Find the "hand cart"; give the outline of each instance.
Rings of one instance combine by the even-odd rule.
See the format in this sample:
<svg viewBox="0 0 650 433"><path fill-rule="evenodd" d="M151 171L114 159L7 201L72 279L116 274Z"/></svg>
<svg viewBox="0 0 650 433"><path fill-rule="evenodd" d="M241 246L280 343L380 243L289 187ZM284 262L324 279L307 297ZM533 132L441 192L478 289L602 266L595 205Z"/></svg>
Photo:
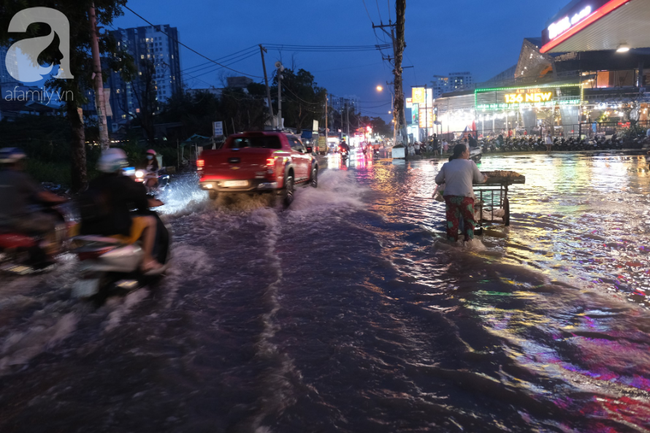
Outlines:
<svg viewBox="0 0 650 433"><path fill-rule="evenodd" d="M485 223L502 223L506 226L510 226L510 207L508 195L508 186L515 184L525 184L525 177L517 173L509 171L482 172L488 177L486 183L474 185L474 191L476 198L475 207L476 219L479 226L483 227Z"/></svg>

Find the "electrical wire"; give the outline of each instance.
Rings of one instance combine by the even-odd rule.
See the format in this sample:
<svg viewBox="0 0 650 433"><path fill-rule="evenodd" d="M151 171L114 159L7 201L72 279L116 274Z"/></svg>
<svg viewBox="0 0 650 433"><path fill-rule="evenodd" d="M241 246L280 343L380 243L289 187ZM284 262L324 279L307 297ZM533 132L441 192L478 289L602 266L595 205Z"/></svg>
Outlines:
<svg viewBox="0 0 650 433"><path fill-rule="evenodd" d="M328 46L306 45L280 44L263 44L267 49L282 51L307 52L351 52L372 51L376 51L389 48L391 44L369 45L339 46L334 45Z"/></svg>
<svg viewBox="0 0 650 433"><path fill-rule="evenodd" d="M161 33L165 34L169 38L175 42L201 57L205 58L208 61L239 74L254 78L263 78L260 76L245 73L231 68L213 60L197 51L185 44L174 38L170 35L162 30L157 30ZM125 5L123 7L153 27L157 27L155 25L134 11L130 8Z"/></svg>
<svg viewBox="0 0 650 433"><path fill-rule="evenodd" d="M364 7L367 13L369 19L374 26L374 22L373 22L368 10L367 6L365 2L365 0L362 0L363 2Z"/></svg>
<svg viewBox="0 0 650 433"><path fill-rule="evenodd" d="M222 62L229 62L236 59L241 56L248 55L255 53L255 54L259 52L257 46L253 46L220 58L214 59L215 61ZM191 70L214 66L213 62L205 62L182 70L182 72L190 72Z"/></svg>
<svg viewBox="0 0 650 433"><path fill-rule="evenodd" d="M202 68L192 72L197 75L194 76L202 76L208 74L213 73L222 68L223 67L213 65L209 65ZM260 55L256 52L246 56L233 61L226 65L229 66L234 64L248 59ZM207 69L209 70L202 72L200 72ZM184 72L185 74L188 72Z"/></svg>

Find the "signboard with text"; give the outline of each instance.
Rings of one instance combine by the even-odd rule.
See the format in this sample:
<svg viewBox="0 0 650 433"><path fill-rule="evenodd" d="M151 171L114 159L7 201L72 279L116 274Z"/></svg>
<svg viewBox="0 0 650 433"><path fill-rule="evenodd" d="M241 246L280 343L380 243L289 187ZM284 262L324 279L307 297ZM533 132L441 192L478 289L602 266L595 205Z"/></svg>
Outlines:
<svg viewBox="0 0 650 433"><path fill-rule="evenodd" d="M579 105L582 101L582 89L580 85L569 85L540 87L518 88L478 89L475 92L475 105L477 110L499 110L540 107L550 107L558 105Z"/></svg>
<svg viewBox="0 0 650 433"><path fill-rule="evenodd" d="M433 128L435 120L433 107L426 109L422 106L419 110L419 124L420 128Z"/></svg>
<svg viewBox="0 0 650 433"><path fill-rule="evenodd" d="M427 105L428 106L433 106L433 89L421 87L412 87L412 98L410 98L412 104L418 104L423 106Z"/></svg>
<svg viewBox="0 0 650 433"><path fill-rule="evenodd" d="M557 15L552 20L543 31L542 35L543 45L557 38L595 13L600 8L612 0L582 0L577 2L572 2L569 7L565 8Z"/></svg>
<svg viewBox="0 0 650 433"><path fill-rule="evenodd" d="M215 121L217 122L213 122L213 136L217 137L222 136L224 135L223 126L223 122L221 121Z"/></svg>

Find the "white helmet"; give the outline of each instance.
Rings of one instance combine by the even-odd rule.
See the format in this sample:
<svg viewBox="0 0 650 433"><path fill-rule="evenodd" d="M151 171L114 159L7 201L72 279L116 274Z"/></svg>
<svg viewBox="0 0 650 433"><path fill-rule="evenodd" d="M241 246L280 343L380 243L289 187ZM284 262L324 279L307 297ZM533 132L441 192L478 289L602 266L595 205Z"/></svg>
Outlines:
<svg viewBox="0 0 650 433"><path fill-rule="evenodd" d="M13 164L17 162L22 159L26 158L26 155L21 149L13 147L8 147L0 149L0 164Z"/></svg>
<svg viewBox="0 0 650 433"><path fill-rule="evenodd" d="M98 161L97 165L97 169L102 172L107 173L113 173L118 171L127 166L128 162L126 154L122 149L116 148L110 148L103 151Z"/></svg>

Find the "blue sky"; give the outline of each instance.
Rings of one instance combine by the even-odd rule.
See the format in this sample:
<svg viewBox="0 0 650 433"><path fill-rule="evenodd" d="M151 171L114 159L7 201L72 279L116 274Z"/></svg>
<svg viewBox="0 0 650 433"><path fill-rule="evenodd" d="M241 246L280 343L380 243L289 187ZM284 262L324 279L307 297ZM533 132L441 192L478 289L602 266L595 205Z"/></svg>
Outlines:
<svg viewBox="0 0 650 433"><path fill-rule="evenodd" d="M395 18L394 0L187 0L182 2L167 0L130 0L128 6L154 24L168 24L178 28L181 41L206 56L217 59L258 44L345 45L373 45L378 43L371 25ZM430 83L432 76L464 71L472 72L476 81L484 81L517 63L523 37L539 37L548 20L567 4L569 0L524 1L520 0L450 0L445 2L428 0L408 0L406 12L406 47L404 65L414 67L404 70L405 93L410 95L410 86ZM271 70L277 60L311 71L319 85L336 95L357 95L361 100L362 113L389 118L390 96L376 93L375 86L392 80L391 70L378 51L346 53L294 53L271 51L266 55L267 70ZM210 68L197 78L183 77L190 88L215 86L220 88L223 77L235 73L225 70L214 71ZM253 75L263 76L259 54L232 65L234 69ZM124 15L115 21L114 26L124 28L148 25L126 9ZM206 60L181 47L181 65L184 70L206 62Z"/></svg>

